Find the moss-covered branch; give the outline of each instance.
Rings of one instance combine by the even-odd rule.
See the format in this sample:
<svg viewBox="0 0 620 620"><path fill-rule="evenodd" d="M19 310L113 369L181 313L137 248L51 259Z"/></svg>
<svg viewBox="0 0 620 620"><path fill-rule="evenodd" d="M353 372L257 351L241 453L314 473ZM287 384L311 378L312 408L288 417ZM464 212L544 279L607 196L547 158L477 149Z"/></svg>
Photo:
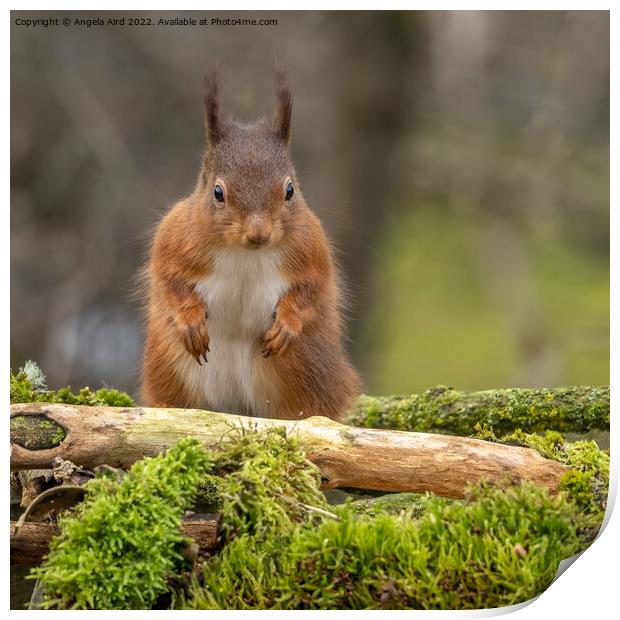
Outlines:
<svg viewBox="0 0 620 620"><path fill-rule="evenodd" d="M525 432L533 432L553 430L565 433L585 433L595 429L608 431L610 420L610 392L608 386L595 387L585 386L533 389L512 388L470 392L460 391L444 386L437 386L421 394L386 396L361 396L348 416L347 423L362 427L424 432L439 432L465 436L473 434L476 425L489 426L501 435L519 429ZM44 374L34 362L28 362L15 374L11 371L10 398L12 404L36 402L60 403L78 405L132 407L136 404L127 393L105 388L94 391L87 387L74 394L69 386L56 390L47 390Z"/></svg>
<svg viewBox="0 0 620 620"><path fill-rule="evenodd" d="M519 429L526 432L553 430L561 432L584 433L594 429L609 430L610 416L610 396L609 387L594 387L584 386L547 389L504 389L470 392L462 392L441 385L423 393L404 396L361 396L347 420L350 425L365 427L427 432L438 432L462 435L473 435L476 424L491 426L495 432L503 434Z"/></svg>

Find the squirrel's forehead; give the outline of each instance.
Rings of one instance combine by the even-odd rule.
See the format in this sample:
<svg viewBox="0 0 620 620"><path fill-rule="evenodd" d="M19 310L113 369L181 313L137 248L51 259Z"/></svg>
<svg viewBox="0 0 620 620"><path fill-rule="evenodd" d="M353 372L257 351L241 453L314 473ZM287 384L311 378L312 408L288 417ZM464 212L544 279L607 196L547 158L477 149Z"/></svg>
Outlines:
<svg viewBox="0 0 620 620"><path fill-rule="evenodd" d="M288 173L290 165L286 149L272 140L258 136L252 136L251 139L226 141L218 150L216 161L216 168L219 173L232 178L245 178L252 177L263 180L267 180L272 177L277 178Z"/></svg>

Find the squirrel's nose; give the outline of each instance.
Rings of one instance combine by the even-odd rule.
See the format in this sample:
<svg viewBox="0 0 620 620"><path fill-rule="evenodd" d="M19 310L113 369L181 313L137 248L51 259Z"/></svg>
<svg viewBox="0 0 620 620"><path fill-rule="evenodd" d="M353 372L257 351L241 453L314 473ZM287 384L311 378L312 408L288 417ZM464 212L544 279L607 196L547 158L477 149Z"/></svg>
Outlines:
<svg viewBox="0 0 620 620"><path fill-rule="evenodd" d="M246 233L246 237L249 243L256 246L262 245L268 241L270 237L270 232L263 230L253 230Z"/></svg>
<svg viewBox="0 0 620 620"><path fill-rule="evenodd" d="M271 235L271 231L268 225L267 227L264 222L251 222L250 224L246 229L245 236L248 243L255 246L259 246L267 242Z"/></svg>

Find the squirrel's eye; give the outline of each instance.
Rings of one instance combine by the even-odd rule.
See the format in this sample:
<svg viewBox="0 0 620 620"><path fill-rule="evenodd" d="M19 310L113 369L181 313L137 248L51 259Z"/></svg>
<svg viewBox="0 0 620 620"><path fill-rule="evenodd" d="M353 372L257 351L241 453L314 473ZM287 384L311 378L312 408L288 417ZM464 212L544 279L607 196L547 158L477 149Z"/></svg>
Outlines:
<svg viewBox="0 0 620 620"><path fill-rule="evenodd" d="M290 201L294 194L294 189L293 184L289 182L286 189L286 194L285 199L286 201Z"/></svg>
<svg viewBox="0 0 620 620"><path fill-rule="evenodd" d="M222 187L218 184L216 184L214 190L214 195L215 199L219 202L224 202L224 193Z"/></svg>

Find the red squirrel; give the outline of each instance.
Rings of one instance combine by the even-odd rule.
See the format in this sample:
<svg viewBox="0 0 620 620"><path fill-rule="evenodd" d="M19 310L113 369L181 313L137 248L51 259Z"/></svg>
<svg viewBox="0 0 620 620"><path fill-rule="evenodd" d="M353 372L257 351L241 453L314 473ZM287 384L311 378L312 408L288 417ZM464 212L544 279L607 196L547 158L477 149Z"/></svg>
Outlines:
<svg viewBox="0 0 620 620"><path fill-rule="evenodd" d="M149 406L199 408L270 418L297 419L317 414L340 420L360 393L360 379L344 353L340 288L330 245L319 219L306 204L289 154L292 96L284 73L276 72L277 108L275 114L245 125L221 113L215 72L205 79L205 105L207 148L194 192L171 207L156 228L145 273L148 291L146 341L144 350L142 399Z"/></svg>

